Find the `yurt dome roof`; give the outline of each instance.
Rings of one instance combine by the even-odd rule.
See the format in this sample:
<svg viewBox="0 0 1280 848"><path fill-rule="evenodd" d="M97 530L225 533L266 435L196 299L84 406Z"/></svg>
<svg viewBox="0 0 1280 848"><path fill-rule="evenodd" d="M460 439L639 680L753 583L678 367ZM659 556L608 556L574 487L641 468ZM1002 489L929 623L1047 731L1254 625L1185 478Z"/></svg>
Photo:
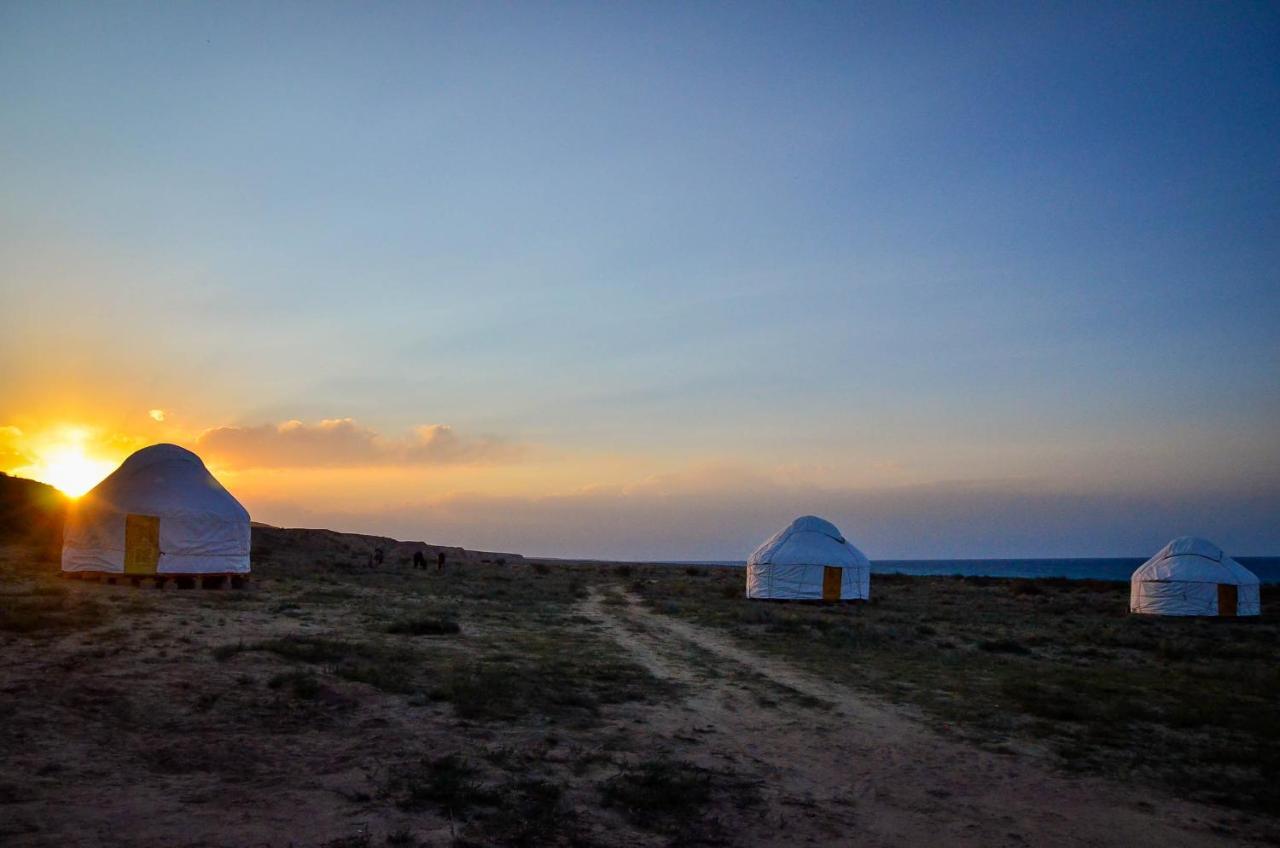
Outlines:
<svg viewBox="0 0 1280 848"><path fill-rule="evenodd" d="M837 527L830 522L814 515L806 515L796 519L765 542L752 553L748 561L749 565L771 564L780 565L819 565L869 568L870 562L864 554L845 539Z"/></svg>
<svg viewBox="0 0 1280 848"><path fill-rule="evenodd" d="M210 514L229 519L248 521L248 512L210 473L195 453L173 444L158 444L138 450L80 500L83 505L98 503L124 513L141 513L160 516Z"/></svg>
<svg viewBox="0 0 1280 848"><path fill-rule="evenodd" d="M1203 538L1192 536L1182 536L1172 540L1134 572L1132 579L1136 581L1169 582L1188 582L1245 585L1255 585L1260 582L1253 573L1226 555L1217 545Z"/></svg>
<svg viewBox="0 0 1280 848"><path fill-rule="evenodd" d="M180 446L168 443L160 443L143 448L130 455L117 469L116 474L129 474L150 465L161 462L186 462L194 464L204 470L204 463L197 454Z"/></svg>

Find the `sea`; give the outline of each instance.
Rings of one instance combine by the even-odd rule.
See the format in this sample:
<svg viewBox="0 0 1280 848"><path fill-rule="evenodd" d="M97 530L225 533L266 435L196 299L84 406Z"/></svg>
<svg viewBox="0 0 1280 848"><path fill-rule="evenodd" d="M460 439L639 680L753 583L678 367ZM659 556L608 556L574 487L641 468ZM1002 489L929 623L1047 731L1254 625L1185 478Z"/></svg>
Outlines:
<svg viewBox="0 0 1280 848"><path fill-rule="evenodd" d="M973 576L1019 578L1056 578L1128 581L1133 572L1147 560L1140 558L1068 558L907 560L880 560L872 562L872 574L901 574L923 576ZM1261 582L1268 584L1280 584L1280 557L1235 557L1235 559L1258 576ZM745 567L745 561L683 562L683 564Z"/></svg>

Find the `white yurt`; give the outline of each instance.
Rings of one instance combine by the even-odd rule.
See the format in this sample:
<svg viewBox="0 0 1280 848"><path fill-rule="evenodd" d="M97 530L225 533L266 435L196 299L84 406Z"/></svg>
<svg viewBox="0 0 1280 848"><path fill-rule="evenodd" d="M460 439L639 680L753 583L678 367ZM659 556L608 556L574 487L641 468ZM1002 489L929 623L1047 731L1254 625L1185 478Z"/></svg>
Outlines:
<svg viewBox="0 0 1280 848"><path fill-rule="evenodd" d="M802 516L774 535L752 553L747 563L747 597L755 599L808 600L831 601L865 599L869 597L870 562L864 554L846 540L834 524L815 516Z"/></svg>
<svg viewBox="0 0 1280 848"><path fill-rule="evenodd" d="M1259 579L1249 570L1224 554L1220 548L1203 538L1184 536L1173 540L1134 572L1131 579L1130 611L1134 613L1183 616L1255 616L1260 614Z"/></svg>
<svg viewBox="0 0 1280 848"><path fill-rule="evenodd" d="M72 504L66 521L62 559L62 571L136 575L246 575L250 570L250 518L243 506L213 477L196 454L175 445L159 444L137 451L94 488Z"/></svg>

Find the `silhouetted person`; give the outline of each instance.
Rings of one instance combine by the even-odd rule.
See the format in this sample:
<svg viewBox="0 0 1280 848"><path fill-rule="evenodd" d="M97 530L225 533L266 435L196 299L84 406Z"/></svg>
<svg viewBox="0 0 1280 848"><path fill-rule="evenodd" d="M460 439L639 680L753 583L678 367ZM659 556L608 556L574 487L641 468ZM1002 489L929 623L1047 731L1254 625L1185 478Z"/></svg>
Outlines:
<svg viewBox="0 0 1280 848"><path fill-rule="evenodd" d="M444 551L439 551L437 554L437 572L444 572L446 555Z"/></svg>
<svg viewBox="0 0 1280 848"><path fill-rule="evenodd" d="M381 565L384 560L384 553L382 547L378 547L374 549L373 560L375 565Z"/></svg>
<svg viewBox="0 0 1280 848"><path fill-rule="evenodd" d="M416 550L413 555L413 567L416 569L426 569L426 558L421 550Z"/></svg>

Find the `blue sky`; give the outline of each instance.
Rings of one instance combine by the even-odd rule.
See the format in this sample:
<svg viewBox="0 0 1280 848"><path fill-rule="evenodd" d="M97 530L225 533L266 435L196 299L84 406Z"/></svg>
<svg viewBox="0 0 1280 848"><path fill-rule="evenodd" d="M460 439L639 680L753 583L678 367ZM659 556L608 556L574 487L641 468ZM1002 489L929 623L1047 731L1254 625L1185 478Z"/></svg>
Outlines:
<svg viewBox="0 0 1280 848"><path fill-rule="evenodd" d="M13 4L0 8L0 286L0 362L13 381L0 420L29 434L58 421L96 425L124 439L150 439L147 408L171 409L169 438L196 443L207 430L350 418L385 440L440 422L463 436L522 445L498 468L363 469L380 483L346 500L224 458L256 516L309 514L375 530L397 513L397 533L451 532L473 546L491 543L504 510L489 497L537 504L540 526L568 529L585 491L641 491L666 474L692 480L692 514L720 527L664 556L729 557L723 517L741 488L722 469L807 489L797 504L846 525L913 490L974 482L1050 497L1132 498L1133 536L1108 535L1087 509L1063 533L1091 549L1156 545L1226 497L1242 505L1230 522L1206 519L1200 530L1254 553L1280 549L1280 343L1280 12L1268 4L659 5ZM602 530L557 547L555 533L528 538L542 553L637 555L664 520L636 506L634 528ZM1015 533L967 542L955 555L1075 554L1066 540L1036 550L1037 524L1057 526L1058 506L1019 516ZM888 556L946 554L945 538L924 551L916 530L864 526ZM764 487L738 535L766 534L790 518ZM1000 524L994 503L970 495L977 520ZM431 511L466 501L467 519Z"/></svg>

